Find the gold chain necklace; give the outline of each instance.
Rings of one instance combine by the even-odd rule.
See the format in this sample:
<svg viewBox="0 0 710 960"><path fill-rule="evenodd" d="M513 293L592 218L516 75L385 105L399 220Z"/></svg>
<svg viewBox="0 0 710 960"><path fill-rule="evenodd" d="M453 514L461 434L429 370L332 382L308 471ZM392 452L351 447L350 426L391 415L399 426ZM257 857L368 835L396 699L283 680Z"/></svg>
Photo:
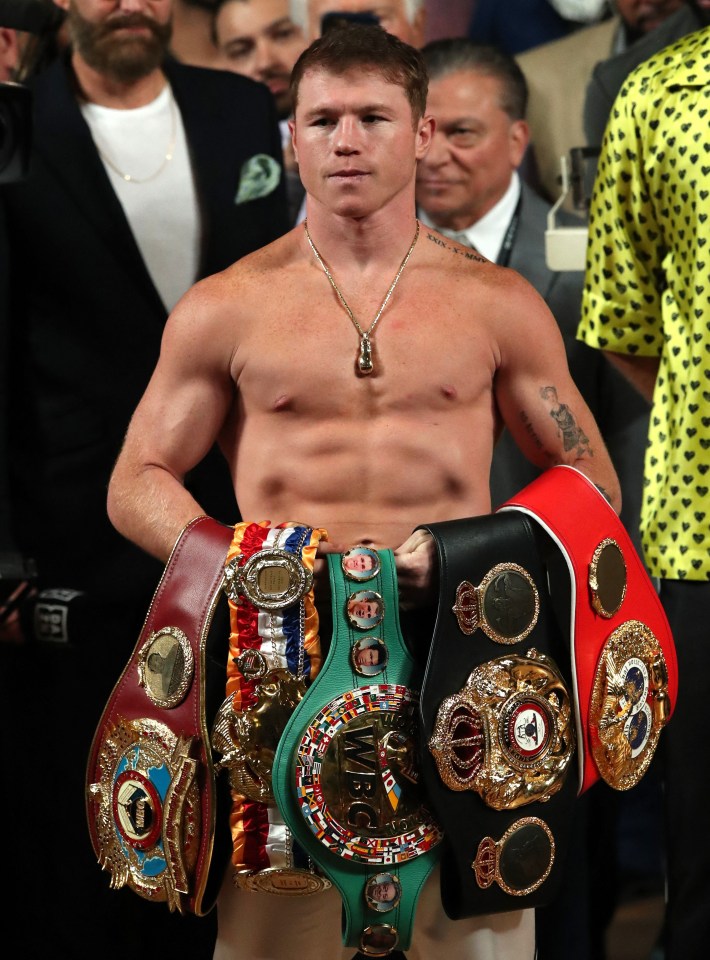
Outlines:
<svg viewBox="0 0 710 960"><path fill-rule="evenodd" d="M304 220L304 228L307 239L316 259L322 268L332 287L351 320L360 337L360 347L358 359L358 368L361 374L368 375L373 372L372 348L371 339L377 324L394 290L418 240L420 228L420 224L417 218L414 238L388 290L384 299L371 324L369 330L365 331L357 320L313 242L308 229L307 220Z"/></svg>
<svg viewBox="0 0 710 960"><path fill-rule="evenodd" d="M103 161L118 175L126 182L138 184L144 184L157 178L167 166L169 162L173 159L177 136L177 121L175 100L170 89L169 94L169 101L171 120L171 129L169 143L165 154L158 168L151 174L146 177L140 178L134 176L121 170L97 143L96 148Z"/></svg>

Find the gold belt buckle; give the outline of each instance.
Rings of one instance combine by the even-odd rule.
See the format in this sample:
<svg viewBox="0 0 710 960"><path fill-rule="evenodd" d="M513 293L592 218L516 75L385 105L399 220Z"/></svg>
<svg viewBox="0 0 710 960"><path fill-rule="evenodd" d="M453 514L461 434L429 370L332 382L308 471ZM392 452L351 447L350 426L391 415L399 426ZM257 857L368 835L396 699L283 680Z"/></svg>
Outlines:
<svg viewBox="0 0 710 960"><path fill-rule="evenodd" d="M498 841L491 837L484 837L479 845L476 857L471 866L475 874L478 885L481 889L487 889L495 881L502 890L512 896L525 896L537 890L548 877L555 859L555 840L549 826L539 817L525 817L513 823Z"/></svg>
<svg viewBox="0 0 710 960"><path fill-rule="evenodd" d="M474 669L462 690L444 700L439 708L429 746L443 784L456 791L472 790L479 794L487 806L497 810L514 809L524 804L549 799L562 787L575 747L575 738L569 694L553 661L532 648L525 657L509 656L490 661Z"/></svg>

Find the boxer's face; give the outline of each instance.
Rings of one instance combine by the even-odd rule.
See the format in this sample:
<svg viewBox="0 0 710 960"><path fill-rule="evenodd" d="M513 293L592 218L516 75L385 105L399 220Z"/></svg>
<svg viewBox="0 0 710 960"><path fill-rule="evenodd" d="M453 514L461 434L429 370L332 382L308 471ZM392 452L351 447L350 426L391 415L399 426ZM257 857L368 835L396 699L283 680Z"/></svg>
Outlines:
<svg viewBox="0 0 710 960"><path fill-rule="evenodd" d="M683 5L684 0L616 0L617 11L631 30L640 33L646 33L658 26L669 16Z"/></svg>
<svg viewBox="0 0 710 960"><path fill-rule="evenodd" d="M376 666L379 664L380 660L379 650L375 647L368 647L357 652L357 662L359 666L367 667L368 666Z"/></svg>
<svg viewBox="0 0 710 960"><path fill-rule="evenodd" d="M372 570L374 566L374 558L367 554L356 554L349 557L345 558L344 563L345 568L356 573L363 573Z"/></svg>
<svg viewBox="0 0 710 960"><path fill-rule="evenodd" d="M416 163L428 148L433 126L429 118L416 119L403 86L390 82L374 66L348 70L339 75L322 68L306 70L299 84L295 109L295 121L291 125L293 141L302 181L309 195L332 213L343 216L362 216L377 212L398 198L408 200L413 188Z"/></svg>

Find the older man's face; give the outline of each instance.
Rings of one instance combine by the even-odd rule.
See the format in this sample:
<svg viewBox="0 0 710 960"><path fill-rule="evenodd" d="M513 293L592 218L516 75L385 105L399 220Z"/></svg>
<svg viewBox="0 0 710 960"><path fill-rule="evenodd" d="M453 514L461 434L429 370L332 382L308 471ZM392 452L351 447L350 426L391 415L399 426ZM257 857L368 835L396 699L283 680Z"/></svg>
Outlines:
<svg viewBox="0 0 710 960"><path fill-rule="evenodd" d="M354 13L371 13L378 17L383 28L405 42L420 48L424 41L424 9L422 5L412 24L407 17L404 0L391 0L391 2L378 3L371 0L308 0L308 43L321 35L321 21L324 14L331 12Z"/></svg>
<svg viewBox="0 0 710 960"><path fill-rule="evenodd" d="M479 220L501 199L509 185L513 172L520 163L528 140L527 126L524 121L513 121L501 106L502 90L500 79L471 70L461 70L430 81L427 111L437 123L429 152L418 163L416 195L418 205L437 227L464 230Z"/></svg>

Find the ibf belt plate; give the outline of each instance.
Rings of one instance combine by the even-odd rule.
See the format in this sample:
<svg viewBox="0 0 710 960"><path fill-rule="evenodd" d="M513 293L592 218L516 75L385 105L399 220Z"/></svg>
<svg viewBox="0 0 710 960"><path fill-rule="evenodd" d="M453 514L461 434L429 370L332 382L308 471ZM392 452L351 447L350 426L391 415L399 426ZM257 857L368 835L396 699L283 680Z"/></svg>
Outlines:
<svg viewBox="0 0 710 960"><path fill-rule="evenodd" d="M101 747L97 768L100 772L100 781L89 786L90 797L99 804L96 819L100 865L111 872L111 887L115 889L127 885L144 898L168 903L171 909L181 909L180 894L187 895L199 851L200 831L200 800L196 777L197 761L189 756L192 739L177 736L164 725L151 719L120 720L109 730Z"/></svg>
<svg viewBox="0 0 710 960"><path fill-rule="evenodd" d="M630 620L618 627L606 641L595 672L590 709L592 752L601 776L610 786L620 790L628 789L637 784L648 768L656 748L661 730L670 716L667 665L659 642L651 630L640 621Z"/></svg>
<svg viewBox="0 0 710 960"><path fill-rule="evenodd" d="M423 801L418 782L415 712L418 700L416 694L402 685L374 684L349 691L332 700L312 719L297 748L295 778L298 805L311 831L334 854L350 860L372 864L398 864L428 852L441 840L442 833Z"/></svg>

